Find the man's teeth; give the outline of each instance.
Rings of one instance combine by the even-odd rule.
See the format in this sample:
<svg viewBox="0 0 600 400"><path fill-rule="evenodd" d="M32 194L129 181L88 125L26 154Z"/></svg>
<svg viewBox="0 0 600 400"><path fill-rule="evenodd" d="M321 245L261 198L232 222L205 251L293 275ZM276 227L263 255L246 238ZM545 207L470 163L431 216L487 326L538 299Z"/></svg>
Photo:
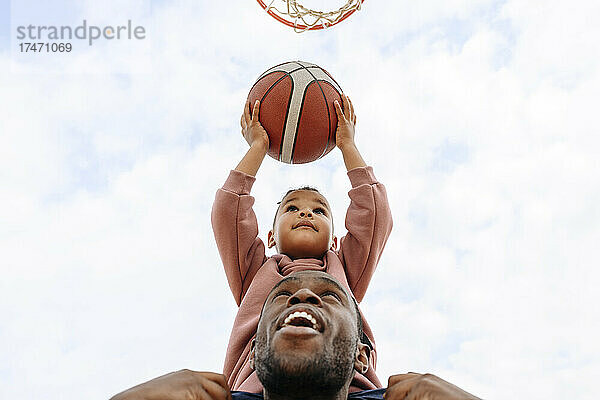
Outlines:
<svg viewBox="0 0 600 400"><path fill-rule="evenodd" d="M311 322L312 324L312 328L316 330L317 330L317 322L315 318L311 315L306 312L302 311L303 312L295 312L289 315L288 315L284 321L284 325L288 325L293 319L298 318L303 318Z"/></svg>

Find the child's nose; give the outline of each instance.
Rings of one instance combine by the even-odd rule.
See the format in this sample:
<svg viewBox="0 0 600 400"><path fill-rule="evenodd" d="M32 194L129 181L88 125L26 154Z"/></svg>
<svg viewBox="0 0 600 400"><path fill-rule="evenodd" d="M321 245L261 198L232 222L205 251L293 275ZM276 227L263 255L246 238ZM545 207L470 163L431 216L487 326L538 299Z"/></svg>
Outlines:
<svg viewBox="0 0 600 400"><path fill-rule="evenodd" d="M308 218L312 217L312 213L308 210L303 210L300 212L300 216L303 217L308 217Z"/></svg>

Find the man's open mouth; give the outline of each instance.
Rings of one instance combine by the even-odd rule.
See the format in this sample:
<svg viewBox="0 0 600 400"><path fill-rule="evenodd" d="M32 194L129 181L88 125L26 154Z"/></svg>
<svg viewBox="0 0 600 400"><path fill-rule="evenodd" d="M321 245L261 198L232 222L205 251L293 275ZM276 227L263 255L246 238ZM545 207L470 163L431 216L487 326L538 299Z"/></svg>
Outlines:
<svg viewBox="0 0 600 400"><path fill-rule="evenodd" d="M304 309L300 310L297 310L289 313L281 324L278 329L280 329L288 326L303 327L308 327L313 329L317 331L322 331L322 324L319 317L315 313L311 313L311 311Z"/></svg>
<svg viewBox="0 0 600 400"><path fill-rule="evenodd" d="M316 231L318 231L316 227L313 224L313 223L307 220L302 220L294 225L292 229L296 229L302 227L307 227L311 228Z"/></svg>

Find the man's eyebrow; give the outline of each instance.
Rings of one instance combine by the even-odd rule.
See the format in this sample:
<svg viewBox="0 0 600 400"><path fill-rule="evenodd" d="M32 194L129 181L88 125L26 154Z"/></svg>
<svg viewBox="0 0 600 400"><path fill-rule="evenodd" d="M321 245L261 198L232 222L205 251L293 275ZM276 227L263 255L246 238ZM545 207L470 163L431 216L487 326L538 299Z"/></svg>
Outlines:
<svg viewBox="0 0 600 400"><path fill-rule="evenodd" d="M348 295L348 294L347 290L340 285L337 281L328 277L322 276L320 276L317 278L333 285L340 291ZM285 278L279 282L271 289L271 293L272 293L280 286L286 283L291 282L298 283L301 279L299 278L294 276L290 276Z"/></svg>
<svg viewBox="0 0 600 400"><path fill-rule="evenodd" d="M283 284L291 281L296 282L300 280L299 278L292 276L291 277L287 277L282 280L275 285L271 290L270 294L274 292L277 288Z"/></svg>
<svg viewBox="0 0 600 400"><path fill-rule="evenodd" d="M332 279L327 277L322 276L318 278L329 283L333 284L337 289L345 294L349 297L347 290L341 286L338 282Z"/></svg>

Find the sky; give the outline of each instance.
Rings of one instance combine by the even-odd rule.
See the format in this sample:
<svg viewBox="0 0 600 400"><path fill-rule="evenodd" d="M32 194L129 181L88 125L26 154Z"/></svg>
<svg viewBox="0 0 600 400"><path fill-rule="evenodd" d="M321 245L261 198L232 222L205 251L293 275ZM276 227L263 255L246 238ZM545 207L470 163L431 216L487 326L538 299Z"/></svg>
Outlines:
<svg viewBox="0 0 600 400"><path fill-rule="evenodd" d="M600 240L600 124L597 117L600 88L600 3L594 0L558 1L479 0L365 1L361 10L331 29L299 34L268 16L254 0L227 4L206 0L0 1L0 398L37 399L104 399L138 383L181 368L220 372L236 309L209 226L213 196L248 148L240 133L239 120L248 91L261 72L283 61L300 60L316 63L329 71L352 99L358 116L356 140L360 152L387 190L395 225L361 307L374 332L378 350L378 375L384 383L390 375L411 371L433 373L482 398L591 399L597 396L596 381L600 371L600 333L598 247ZM337 234L342 236L350 186L340 152L336 149L322 159L306 165L288 165L266 158L253 188L261 238L265 240L277 202L289 187L310 183L323 191L332 206ZM74 39L72 53L21 53L16 29L23 24L80 26L83 20L98 26L132 24L145 27L145 39L88 42Z"/></svg>

